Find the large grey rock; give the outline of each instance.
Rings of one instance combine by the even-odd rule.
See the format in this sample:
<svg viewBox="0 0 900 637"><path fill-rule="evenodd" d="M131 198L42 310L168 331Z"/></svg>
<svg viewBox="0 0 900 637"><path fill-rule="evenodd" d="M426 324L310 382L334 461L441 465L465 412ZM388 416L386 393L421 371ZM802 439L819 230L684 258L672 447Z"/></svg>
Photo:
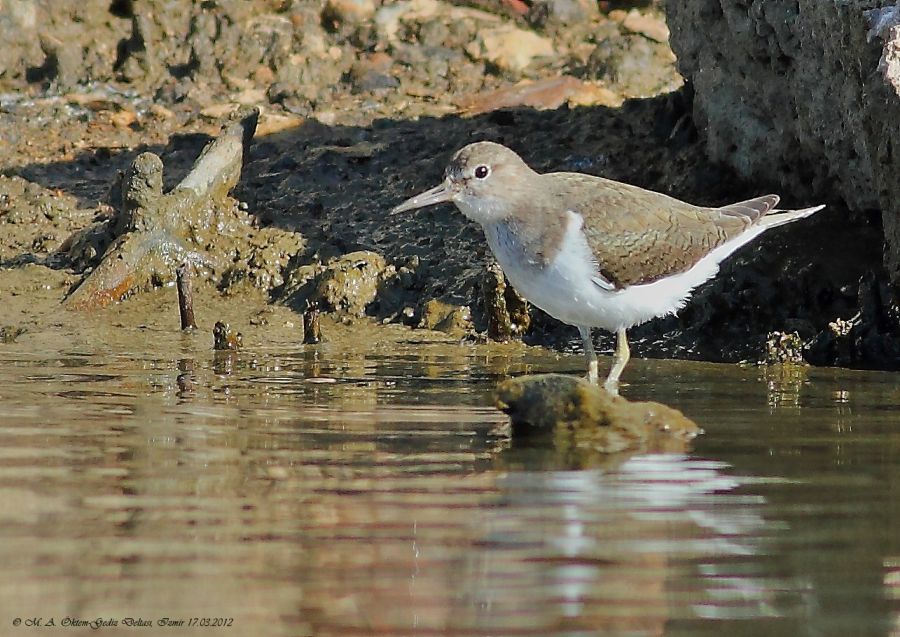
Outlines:
<svg viewBox="0 0 900 637"><path fill-rule="evenodd" d="M787 206L809 205L827 197L841 197L852 210L881 209L886 242L885 261L894 285L900 290L900 80L897 73L900 27L895 24L900 12L890 13L895 3L875 0L665 0L672 47L678 57L679 69L695 88L694 116L699 128L705 129L710 157L733 166L744 178L782 184Z"/></svg>

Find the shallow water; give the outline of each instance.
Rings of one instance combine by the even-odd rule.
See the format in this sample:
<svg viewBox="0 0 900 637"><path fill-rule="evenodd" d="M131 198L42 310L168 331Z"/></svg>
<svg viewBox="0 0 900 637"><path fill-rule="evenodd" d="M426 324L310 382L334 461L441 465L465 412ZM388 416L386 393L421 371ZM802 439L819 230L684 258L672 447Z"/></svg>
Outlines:
<svg viewBox="0 0 900 637"><path fill-rule="evenodd" d="M822 369L793 374L755 368L662 361L633 361L623 393L632 398L657 400L680 408L707 430L686 453L588 460L576 468L552 449L519 448L508 440L505 418L489 406L490 390L505 373L580 370L581 359L531 352L489 357L469 349L410 345L349 353L326 345L308 348L274 346L217 357L178 337L151 335L153 355L120 348L42 353L7 344L0 354L0 634L36 634L13 620L55 622L39 634L98 634L90 626L60 628L63 621L113 620L101 634L135 634L124 618L152 622L143 634L179 634L191 628L159 628L161 619L225 618L223 634L246 635L900 635L900 480L897 375Z"/></svg>

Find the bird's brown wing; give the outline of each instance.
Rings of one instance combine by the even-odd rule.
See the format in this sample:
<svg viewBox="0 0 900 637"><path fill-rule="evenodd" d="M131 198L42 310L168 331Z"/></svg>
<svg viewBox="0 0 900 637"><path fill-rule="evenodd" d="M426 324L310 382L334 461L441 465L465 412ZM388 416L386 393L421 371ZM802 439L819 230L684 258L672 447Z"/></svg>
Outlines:
<svg viewBox="0 0 900 637"><path fill-rule="evenodd" d="M555 173L559 184L565 184L572 210L584 218L583 230L597 262L600 275L618 288L653 282L665 276L686 271L714 249L747 230L778 203L778 196L769 195L719 208L697 207L665 195L614 181L573 173Z"/></svg>

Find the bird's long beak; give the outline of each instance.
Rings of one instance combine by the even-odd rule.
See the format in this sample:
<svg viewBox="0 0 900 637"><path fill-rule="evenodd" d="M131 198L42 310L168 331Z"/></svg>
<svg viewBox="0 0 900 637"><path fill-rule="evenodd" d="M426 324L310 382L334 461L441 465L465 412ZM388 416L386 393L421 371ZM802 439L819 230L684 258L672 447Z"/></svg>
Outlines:
<svg viewBox="0 0 900 637"><path fill-rule="evenodd" d="M419 194L409 199L395 207L391 210L391 214L395 214L439 203L453 201L454 193L451 188L449 182L445 180L440 185Z"/></svg>

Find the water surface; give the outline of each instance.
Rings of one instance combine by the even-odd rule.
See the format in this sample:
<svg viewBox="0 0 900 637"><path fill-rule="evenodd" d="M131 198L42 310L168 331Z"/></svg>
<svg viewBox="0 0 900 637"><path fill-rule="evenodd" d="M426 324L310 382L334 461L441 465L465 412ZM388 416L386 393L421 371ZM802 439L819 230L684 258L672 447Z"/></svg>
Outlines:
<svg viewBox="0 0 900 637"><path fill-rule="evenodd" d="M150 334L150 353L118 344L42 353L7 344L0 354L0 634L99 634L90 627L13 628L13 619L117 620L101 634L136 634L121 623L127 617L155 623L142 634L209 633L210 628L160 628L160 619L230 618L230 627L216 632L238 635L543 635L900 635L900 517L896 375L823 369L797 373L682 362L635 361L626 373L628 397L661 401L681 409L707 431L684 453L593 459L576 467L555 450L511 444L504 417L489 406L491 387L502 377L527 371L578 371L582 359L528 351L488 357L480 349L421 344L348 352L326 345L309 348L276 345L219 357L176 335Z"/></svg>

